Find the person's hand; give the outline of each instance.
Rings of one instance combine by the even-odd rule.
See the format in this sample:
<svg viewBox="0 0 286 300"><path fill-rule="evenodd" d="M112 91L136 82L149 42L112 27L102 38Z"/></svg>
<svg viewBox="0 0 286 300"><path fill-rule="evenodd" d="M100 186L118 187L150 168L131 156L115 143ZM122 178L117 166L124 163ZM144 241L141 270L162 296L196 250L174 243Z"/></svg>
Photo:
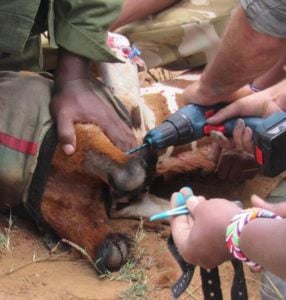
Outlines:
<svg viewBox="0 0 286 300"><path fill-rule="evenodd" d="M249 84L247 84L236 91L229 96L227 100L226 98L226 102L229 103L233 102L239 99L250 95L256 93L251 89Z"/></svg>
<svg viewBox="0 0 286 300"><path fill-rule="evenodd" d="M211 117L206 120L210 124L219 124L230 118L241 116L249 116L266 117L270 115L275 112L286 110L286 80L284 80L276 85L260 92L255 93L237 100L220 110L215 114Z"/></svg>
<svg viewBox="0 0 286 300"><path fill-rule="evenodd" d="M74 123L94 123L101 127L104 132L111 140L114 144L124 151L136 146L136 140L132 131L120 118L116 113L112 106L104 102L97 94L95 89L89 81L88 79L76 79L78 80L67 81L58 86L55 94L52 100L51 109L53 115L57 123L57 125L59 140L62 145L64 152L68 155L72 154L76 148L76 137L74 127Z"/></svg>
<svg viewBox="0 0 286 300"><path fill-rule="evenodd" d="M179 252L186 262L204 267L205 269L213 268L222 263L232 258L226 247L225 236L226 229L230 222L233 216L241 210L236 204L224 199L215 198L207 201L203 196L189 196L186 202L191 215L184 215L173 217L170 220L173 238ZM179 193L172 194L171 203L171 207L176 207L177 203L176 203ZM187 196L184 190L180 190L186 198Z"/></svg>
<svg viewBox="0 0 286 300"><path fill-rule="evenodd" d="M206 105L213 105L220 102L220 99L214 95L213 95L211 90L206 87L204 87L201 81L202 80L198 80L189 85L183 92L183 98L184 102L186 105L191 103L193 104Z"/></svg>
<svg viewBox="0 0 286 300"><path fill-rule="evenodd" d="M238 116L254 116L265 117L271 115L272 113L284 110L286 106L286 81L284 80L275 86L260 92L255 93L237 100L219 111L206 121L211 124L221 124L226 120ZM246 152L252 155L254 155L253 133L251 128L247 127L242 119L238 119L235 127L233 131L233 139L227 139L221 132L212 132L211 135L215 142L221 147L227 149L235 149ZM223 160L219 161L218 172L222 178L226 178L225 174L230 174L233 172L237 173L236 166L241 169L243 169L243 160L247 163L248 157L251 162L251 157L241 154L244 156L240 166L232 162L231 166L227 167L228 164L224 164ZM258 169L258 166L255 167L254 156L252 166L250 170L254 172L243 173L249 175L249 178L254 175ZM211 154L220 151L216 149L219 146L212 146Z"/></svg>
<svg viewBox="0 0 286 300"><path fill-rule="evenodd" d="M274 86L260 92L258 92L242 98L236 101L217 112L217 113L207 120L208 123L213 124L221 124L226 120L238 116L254 116L265 117L270 115L275 112L285 110L286 106L286 82L285 80ZM221 147L227 149L237 149L241 151L245 151L253 155L254 153L253 133L251 128L247 127L242 119L238 119L235 127L233 131L233 139L227 139L221 132L212 132L211 135L215 142ZM218 150L216 144L211 151L213 157L218 156L217 154ZM232 164L231 169L234 169L234 164ZM253 171L252 175L256 174ZM254 164L251 165L255 168Z"/></svg>
<svg viewBox="0 0 286 300"><path fill-rule="evenodd" d="M218 178L232 182L242 182L249 179L253 178L258 172L260 168L253 155L246 152L235 149L223 149L220 145L215 142L214 141L210 149L209 158L210 160L216 163L216 167L215 172ZM226 141L232 144L230 140Z"/></svg>
<svg viewBox="0 0 286 300"><path fill-rule="evenodd" d="M253 94L253 92L250 87L249 85L246 85L236 91L230 95L226 97L222 98L214 95L212 90L208 88L203 86L203 83L199 80L198 80L189 85L184 91L183 93L183 97L185 104L189 104L191 103L208 106L209 105L213 105L220 102L229 103L236 101L236 100L249 95Z"/></svg>
<svg viewBox="0 0 286 300"><path fill-rule="evenodd" d="M256 195L253 195L251 198L252 205L255 207L257 207L265 209L271 211L277 215L281 216L282 218L286 218L286 202L272 203L267 202L262 199Z"/></svg>
<svg viewBox="0 0 286 300"><path fill-rule="evenodd" d="M210 149L209 155L209 159L217 164L215 171L219 179L227 180L233 182L242 182L255 176L258 172L260 168L255 159L254 152L254 144L252 138L252 130L245 126L243 119L238 119L237 123L234 129L232 139L226 138L221 132L215 131L211 131L211 136L214 141Z"/></svg>
<svg viewBox="0 0 286 300"><path fill-rule="evenodd" d="M225 135L218 131L213 131L209 134L215 142L222 148L227 149L235 149L246 152L253 155L254 153L255 146L253 140L253 132L251 128L246 126L244 120L239 118L236 122L234 129L233 128L232 138L228 138L224 136Z"/></svg>

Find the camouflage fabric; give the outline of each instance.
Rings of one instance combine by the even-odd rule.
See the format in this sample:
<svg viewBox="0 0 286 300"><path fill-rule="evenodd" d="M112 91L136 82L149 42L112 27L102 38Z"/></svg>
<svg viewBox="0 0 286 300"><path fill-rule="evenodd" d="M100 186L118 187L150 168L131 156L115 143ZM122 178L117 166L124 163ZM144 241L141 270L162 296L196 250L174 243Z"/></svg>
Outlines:
<svg viewBox="0 0 286 300"><path fill-rule="evenodd" d="M52 92L53 82L49 74L40 74L25 71L19 72L0 71L0 158L0 209L4 207L12 207L17 205L22 202L26 204L27 199L31 182L36 169L42 144L48 132L54 123L50 114L50 104ZM110 103L119 115L127 124L131 123L129 116L125 109L102 82L94 79L93 82L95 86L97 96L104 102ZM44 160L49 162L45 152Z"/></svg>
<svg viewBox="0 0 286 300"><path fill-rule="evenodd" d="M142 52L142 57L149 68L172 64L174 62L182 68L196 67L204 64L212 58L231 12L238 2L237 0L182 0L170 8L154 16L142 21L129 24L119 29L117 32L127 36Z"/></svg>
<svg viewBox="0 0 286 300"><path fill-rule="evenodd" d="M36 166L40 146L45 135L53 123L50 113L49 107L51 96L52 80L31 72L0 72L0 91L1 95L0 102L0 169L0 207L10 206L14 206L25 200L23 198L27 191Z"/></svg>
<svg viewBox="0 0 286 300"><path fill-rule="evenodd" d="M18 71L22 70L41 71L41 52L39 34L48 30L50 46L54 48L61 47L65 49L94 61L119 61L106 45L106 39L107 29L112 22L117 18L120 12L123 0L111 0L107 1L103 0L26 0L24 6L22 0L15 0L11 1L0 1L0 71Z"/></svg>

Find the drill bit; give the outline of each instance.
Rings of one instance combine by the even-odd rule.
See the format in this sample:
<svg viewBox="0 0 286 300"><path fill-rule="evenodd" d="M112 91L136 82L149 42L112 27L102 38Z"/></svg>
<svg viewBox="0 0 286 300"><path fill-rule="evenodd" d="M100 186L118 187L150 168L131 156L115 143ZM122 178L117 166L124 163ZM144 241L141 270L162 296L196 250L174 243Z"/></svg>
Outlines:
<svg viewBox="0 0 286 300"><path fill-rule="evenodd" d="M126 153L130 155L131 154L136 153L134 152L140 151L145 148L150 146L150 145L149 143L145 143L141 145L132 149L128 150Z"/></svg>

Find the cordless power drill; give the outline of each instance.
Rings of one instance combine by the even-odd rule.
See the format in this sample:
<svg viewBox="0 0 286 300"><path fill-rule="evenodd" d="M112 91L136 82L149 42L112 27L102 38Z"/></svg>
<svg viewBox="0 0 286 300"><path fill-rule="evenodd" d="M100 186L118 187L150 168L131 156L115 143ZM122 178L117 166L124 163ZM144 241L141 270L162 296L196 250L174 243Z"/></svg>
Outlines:
<svg viewBox="0 0 286 300"><path fill-rule="evenodd" d="M213 130L219 131L229 137L231 136L236 122L237 118L230 119L219 125L211 125L207 124L206 119L225 106L220 104L212 106L204 106L191 104L182 108L170 116L158 126L148 132L145 137L142 145L129 151L129 154L133 153L147 147L154 149L164 149L170 146L182 145L199 139L209 134ZM286 112L278 112L266 118L250 117L244 117L243 119L246 125L252 129L254 134L254 141L256 148L256 160L261 165L263 174L269 177L273 177L279 174L286 169Z"/></svg>

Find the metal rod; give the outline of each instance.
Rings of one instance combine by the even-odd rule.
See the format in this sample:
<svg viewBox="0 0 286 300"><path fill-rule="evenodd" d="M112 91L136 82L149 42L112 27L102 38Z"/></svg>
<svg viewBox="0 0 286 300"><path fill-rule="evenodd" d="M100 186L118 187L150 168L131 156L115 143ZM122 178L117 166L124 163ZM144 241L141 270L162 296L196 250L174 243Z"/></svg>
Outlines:
<svg viewBox="0 0 286 300"><path fill-rule="evenodd" d="M126 153L130 155L131 154L136 153L134 152L140 151L145 148L149 147L150 145L149 143L145 143L141 145L132 149L128 150Z"/></svg>

